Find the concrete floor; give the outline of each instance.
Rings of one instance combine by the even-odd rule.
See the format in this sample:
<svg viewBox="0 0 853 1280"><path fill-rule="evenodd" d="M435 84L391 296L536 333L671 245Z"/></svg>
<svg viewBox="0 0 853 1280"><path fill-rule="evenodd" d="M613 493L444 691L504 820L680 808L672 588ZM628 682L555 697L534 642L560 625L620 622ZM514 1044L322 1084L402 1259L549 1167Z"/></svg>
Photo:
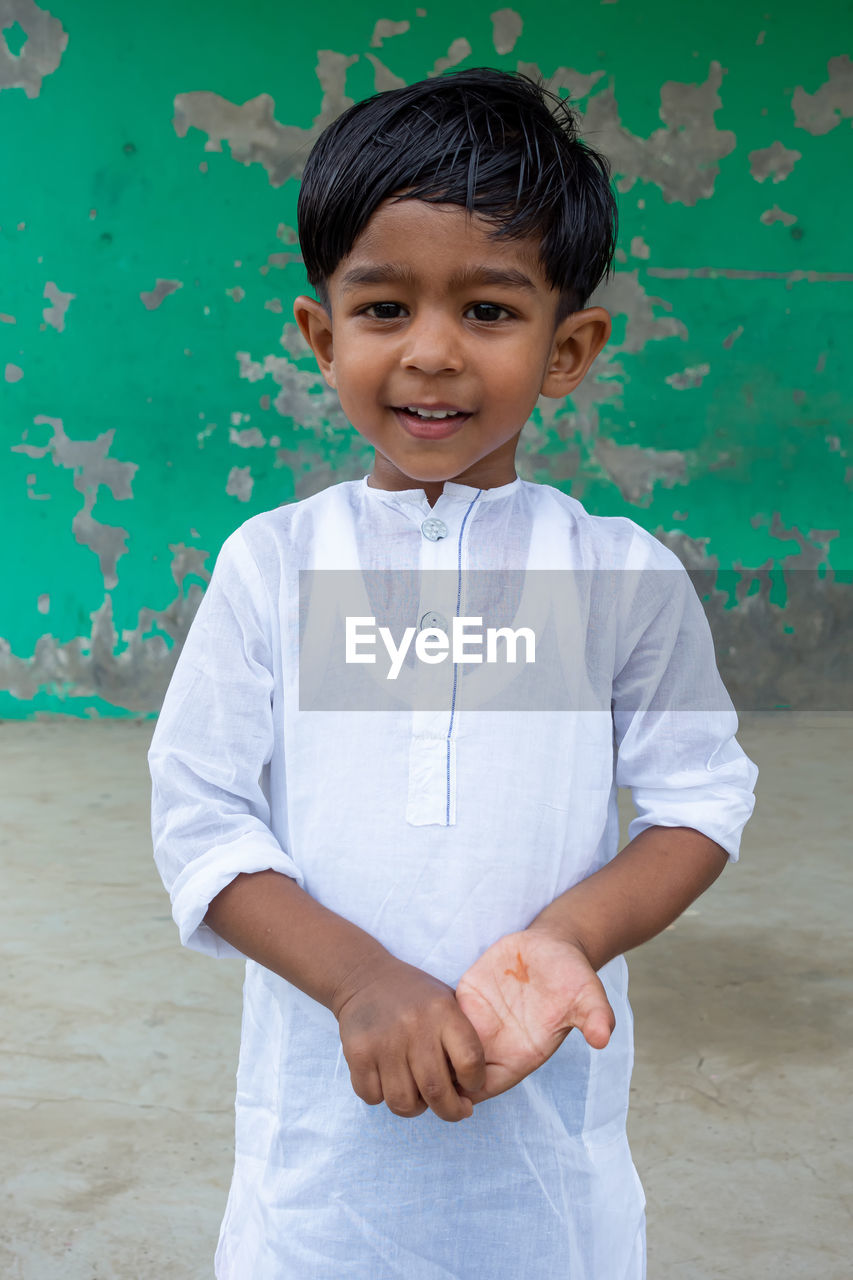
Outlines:
<svg viewBox="0 0 853 1280"><path fill-rule="evenodd" d="M3 1154L0 1275L16 1280L211 1280L213 1251L229 1180L242 965L210 960L180 948L149 848L145 758L150 723L57 721L0 724L3 889L2 970L8 1005L3 1021L0 1127ZM740 741L761 768L758 809L745 835L742 858L685 917L630 959L638 1047L629 1134L648 1198L649 1280L849 1280L853 1276L851 1218L851 1023L850 866L852 718L779 713L745 719Z"/></svg>

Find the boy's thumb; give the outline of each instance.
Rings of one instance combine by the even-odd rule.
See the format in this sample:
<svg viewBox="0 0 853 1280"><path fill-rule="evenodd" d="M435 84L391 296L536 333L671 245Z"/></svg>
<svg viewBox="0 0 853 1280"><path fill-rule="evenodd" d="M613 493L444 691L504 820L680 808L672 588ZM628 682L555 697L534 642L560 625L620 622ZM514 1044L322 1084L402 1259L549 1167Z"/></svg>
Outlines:
<svg viewBox="0 0 853 1280"><path fill-rule="evenodd" d="M579 1024L577 1024L588 1044L595 1049L603 1049L608 1044L615 1026L615 1017L612 1008L602 992L602 999L593 1006Z"/></svg>

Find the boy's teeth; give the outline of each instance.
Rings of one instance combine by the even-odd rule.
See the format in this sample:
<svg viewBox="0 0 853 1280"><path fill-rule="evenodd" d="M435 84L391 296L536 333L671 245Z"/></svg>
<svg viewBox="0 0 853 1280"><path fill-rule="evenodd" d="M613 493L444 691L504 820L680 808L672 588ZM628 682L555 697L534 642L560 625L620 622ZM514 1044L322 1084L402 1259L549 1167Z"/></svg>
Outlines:
<svg viewBox="0 0 853 1280"><path fill-rule="evenodd" d="M407 406L406 411L422 418L429 418L442 419L451 416L459 416L459 411L450 411L436 410L432 411L420 409L415 407Z"/></svg>

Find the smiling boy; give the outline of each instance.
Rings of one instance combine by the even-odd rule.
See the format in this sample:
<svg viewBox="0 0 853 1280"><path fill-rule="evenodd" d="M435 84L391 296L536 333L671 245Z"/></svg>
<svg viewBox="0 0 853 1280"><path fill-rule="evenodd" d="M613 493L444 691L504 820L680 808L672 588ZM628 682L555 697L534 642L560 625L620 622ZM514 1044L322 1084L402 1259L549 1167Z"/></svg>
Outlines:
<svg viewBox="0 0 853 1280"><path fill-rule="evenodd" d="M610 315L585 303L612 263L616 214L605 161L578 140L571 111L525 78L482 68L439 77L357 103L324 131L305 167L299 206L300 244L316 298L298 297L293 313L347 419L376 452L371 474L251 519L226 541L170 686L151 749L155 854L184 944L210 954L247 956L238 1086L235 1170L215 1260L218 1280L529 1280L638 1280L645 1272L644 1200L624 1133L633 1048L624 953L667 927L737 856L757 772L735 741L737 720L718 678L707 622L677 559L631 520L593 517L561 490L522 481L514 469L519 437L540 395L561 399L575 391L610 336ZM450 674L439 706L318 712L300 704L300 573L326 571L413 573L423 585L413 607L417 626L436 628L432 570L451 575L460 618L478 572L508 591L509 575L541 569L578 574L571 673L582 672L597 701L532 711L475 709L466 677ZM630 786L638 812L618 853L617 786ZM606 597L602 585L614 571L626 588ZM337 670L341 693L352 669Z"/></svg>

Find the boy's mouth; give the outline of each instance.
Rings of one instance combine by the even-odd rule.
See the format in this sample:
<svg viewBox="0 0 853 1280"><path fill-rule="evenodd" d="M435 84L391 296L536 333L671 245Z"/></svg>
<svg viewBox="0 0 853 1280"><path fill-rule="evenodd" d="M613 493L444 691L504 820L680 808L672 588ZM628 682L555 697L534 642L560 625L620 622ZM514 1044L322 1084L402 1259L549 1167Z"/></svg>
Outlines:
<svg viewBox="0 0 853 1280"><path fill-rule="evenodd" d="M446 409L426 410L420 413L414 405L393 408L401 424L408 433L419 438L442 439L452 435L470 418L471 414L457 410ZM435 413L443 416L430 416Z"/></svg>

